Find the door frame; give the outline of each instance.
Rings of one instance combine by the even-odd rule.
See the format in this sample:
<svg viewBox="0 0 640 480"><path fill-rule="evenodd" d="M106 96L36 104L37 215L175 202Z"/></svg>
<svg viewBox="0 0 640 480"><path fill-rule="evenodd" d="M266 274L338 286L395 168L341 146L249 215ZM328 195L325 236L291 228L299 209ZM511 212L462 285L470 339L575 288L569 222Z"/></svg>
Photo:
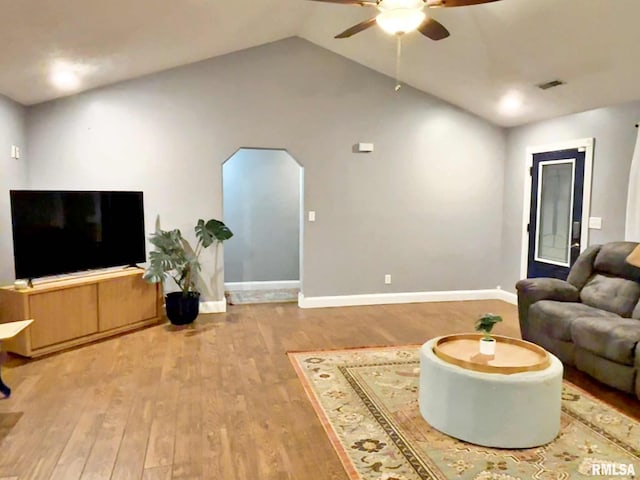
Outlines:
<svg viewBox="0 0 640 480"><path fill-rule="evenodd" d="M284 151L299 168L298 186L299 192L299 233L298 237L299 253L298 257L299 263L299 279L296 283L299 290L298 301L298 306L303 289L304 281L304 237L305 215L304 204L305 206L305 167L292 152L290 149L283 147L266 147L254 146L250 147L242 146L238 148L220 164L220 179L222 203L221 204L222 216L223 220L225 208L224 201L224 184L225 180L224 171L224 165L242 150L265 151ZM249 285L248 289L261 289L255 286L255 283L263 283L267 284L271 282L238 282ZM224 277L224 255L222 258L222 286L223 294L226 288ZM276 282L282 284L293 283L287 281L280 281Z"/></svg>
<svg viewBox="0 0 640 480"><path fill-rule="evenodd" d="M537 146L528 146L526 150L526 160L524 166L523 212L522 217L520 278L527 278L529 238L527 227L530 218L531 206L532 177L530 173L533 163L534 154L573 149L584 149L585 159L583 202L581 225L580 252L584 251L588 245L592 179L594 138L584 138Z"/></svg>

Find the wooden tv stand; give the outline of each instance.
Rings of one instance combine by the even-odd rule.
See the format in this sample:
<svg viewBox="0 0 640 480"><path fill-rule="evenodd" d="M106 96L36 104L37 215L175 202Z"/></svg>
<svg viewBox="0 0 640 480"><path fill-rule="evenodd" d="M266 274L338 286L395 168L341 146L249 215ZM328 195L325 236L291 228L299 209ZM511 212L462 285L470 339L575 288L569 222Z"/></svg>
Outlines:
<svg viewBox="0 0 640 480"><path fill-rule="evenodd" d="M142 278L143 270L128 268L118 271L92 274L40 283L23 290L16 290L13 286L0 288L0 323L31 319L35 320L31 327L11 340L3 342L3 349L28 357L36 357L142 327L158 323L162 317L162 293L160 284L149 284Z"/></svg>

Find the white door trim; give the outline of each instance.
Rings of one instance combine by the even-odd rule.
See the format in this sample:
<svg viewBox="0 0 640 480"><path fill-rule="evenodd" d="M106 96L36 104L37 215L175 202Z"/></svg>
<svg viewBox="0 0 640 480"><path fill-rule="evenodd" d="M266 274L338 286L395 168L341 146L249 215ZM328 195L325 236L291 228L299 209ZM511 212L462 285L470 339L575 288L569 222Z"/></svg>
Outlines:
<svg viewBox="0 0 640 480"><path fill-rule="evenodd" d="M304 200L305 194L304 179L305 171L304 166L300 165L299 188L299 196L300 194L299 203L300 203L299 208L299 284L298 286L299 292L303 292L304 270L304 245L305 223L305 205Z"/></svg>
<svg viewBox="0 0 640 480"><path fill-rule="evenodd" d="M589 233L588 222L590 214L590 209L593 163L594 138L585 138L545 145L527 147L526 152L526 159L524 167L523 212L521 230L522 235L521 250L520 278L526 278L527 274L528 252L528 237L527 226L529 222L530 214L530 203L532 178L530 175L530 170L533 165L533 157L535 154L562 150L585 148L585 164L582 217L581 224L581 252L588 247L588 237Z"/></svg>

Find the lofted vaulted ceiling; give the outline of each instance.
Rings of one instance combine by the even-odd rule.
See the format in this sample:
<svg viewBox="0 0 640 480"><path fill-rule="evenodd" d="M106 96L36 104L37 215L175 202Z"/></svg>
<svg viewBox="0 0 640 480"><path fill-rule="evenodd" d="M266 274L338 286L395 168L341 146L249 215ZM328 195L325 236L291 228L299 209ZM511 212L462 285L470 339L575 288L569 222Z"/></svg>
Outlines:
<svg viewBox="0 0 640 480"><path fill-rule="evenodd" d="M59 0L0 0L0 15L3 20L0 41L0 93L28 106L65 95L48 82L52 63L62 61L81 64L82 90L92 88L293 36L298 36L393 78L395 74L395 40L376 27L344 40L333 39L337 33L376 14L372 8L311 2L306 0ZM431 15L449 29L451 37L435 42L415 33L405 36L399 77L405 83L475 113L499 125L510 126L617 103L640 99L640 64L636 48L640 43L640 30L636 25L640 14L640 0L505 0L478 6L428 10ZM522 110L508 116L499 110L500 99L509 91L519 92L523 100ZM535 85L557 79L567 84L543 91Z"/></svg>

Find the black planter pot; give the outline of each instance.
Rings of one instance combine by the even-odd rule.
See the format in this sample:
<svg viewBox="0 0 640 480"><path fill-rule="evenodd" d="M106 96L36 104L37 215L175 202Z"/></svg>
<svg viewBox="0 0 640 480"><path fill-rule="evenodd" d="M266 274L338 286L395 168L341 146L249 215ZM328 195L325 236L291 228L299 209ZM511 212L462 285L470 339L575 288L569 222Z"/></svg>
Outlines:
<svg viewBox="0 0 640 480"><path fill-rule="evenodd" d="M172 324L177 325L183 325L191 323L196 319L199 313L199 304L200 292L188 292L186 295L181 292L172 292L165 295L165 303L167 316Z"/></svg>

